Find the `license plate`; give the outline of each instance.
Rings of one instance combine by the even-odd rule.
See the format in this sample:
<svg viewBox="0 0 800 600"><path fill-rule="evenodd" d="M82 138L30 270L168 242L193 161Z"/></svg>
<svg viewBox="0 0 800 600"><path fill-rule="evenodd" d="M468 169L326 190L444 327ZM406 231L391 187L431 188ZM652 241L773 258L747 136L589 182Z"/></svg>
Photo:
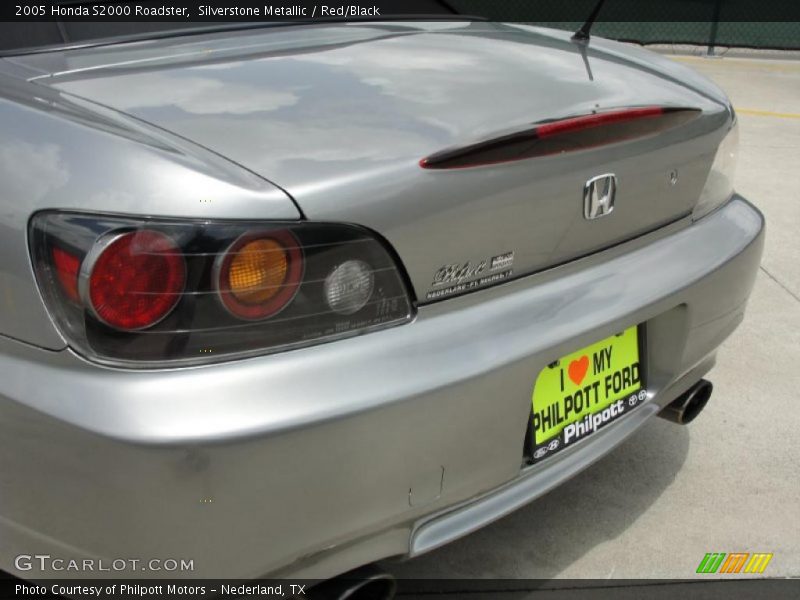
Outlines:
<svg viewBox="0 0 800 600"><path fill-rule="evenodd" d="M537 377L533 391L529 439L531 443L530 450L533 461L537 462L589 436L598 430L628 413L647 400L647 393L643 386L639 355L639 327L635 326L563 357L547 366Z"/></svg>

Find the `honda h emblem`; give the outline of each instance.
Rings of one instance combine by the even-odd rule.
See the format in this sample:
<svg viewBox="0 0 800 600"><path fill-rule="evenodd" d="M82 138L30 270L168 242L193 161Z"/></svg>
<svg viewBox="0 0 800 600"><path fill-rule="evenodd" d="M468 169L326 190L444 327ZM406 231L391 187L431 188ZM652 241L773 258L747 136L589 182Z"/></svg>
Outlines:
<svg viewBox="0 0 800 600"><path fill-rule="evenodd" d="M616 176L613 174L604 174L593 178L587 181L584 187L584 217L589 220L596 219L610 214L614 208L614 204L616 188Z"/></svg>

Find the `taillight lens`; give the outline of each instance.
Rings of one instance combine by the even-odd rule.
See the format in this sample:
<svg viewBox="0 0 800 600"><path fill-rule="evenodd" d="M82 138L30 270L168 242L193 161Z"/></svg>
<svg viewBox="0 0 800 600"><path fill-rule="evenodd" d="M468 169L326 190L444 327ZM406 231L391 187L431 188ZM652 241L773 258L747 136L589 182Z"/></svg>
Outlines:
<svg viewBox="0 0 800 600"><path fill-rule="evenodd" d="M79 257L61 248L56 246L52 248L52 266L60 287L66 298L73 302L79 302L78 280L81 261Z"/></svg>
<svg viewBox="0 0 800 600"><path fill-rule="evenodd" d="M363 308L367 303L372 295L374 286L374 275L368 264L358 260L348 260L335 268L328 276L325 281L324 287L326 299L330 308L335 312L345 315L354 314Z"/></svg>
<svg viewBox="0 0 800 600"><path fill-rule="evenodd" d="M219 258L216 281L221 301L230 313L243 319L256 320L267 318L279 312L291 302L300 285L303 270L302 253L297 241L292 234L286 231L269 231L262 233L251 233L243 235Z"/></svg>
<svg viewBox="0 0 800 600"><path fill-rule="evenodd" d="M45 211L34 216L31 225L32 254L39 287L57 326L75 350L99 362L136 367L203 363L282 350L350 336L409 321L413 310L404 277L384 243L368 230L350 225L305 223L142 219Z"/></svg>
<svg viewBox="0 0 800 600"><path fill-rule="evenodd" d="M81 284L86 304L100 321L118 330L131 331L151 327L167 316L179 301L184 288L186 272L185 263L180 250L169 237L161 232L144 229L116 234L110 234L97 242L83 262Z"/></svg>
<svg viewBox="0 0 800 600"><path fill-rule="evenodd" d="M733 182L737 163L739 139L737 119L734 117L731 127L719 146L702 192L693 212L693 218L696 220L708 214L729 200L734 193Z"/></svg>

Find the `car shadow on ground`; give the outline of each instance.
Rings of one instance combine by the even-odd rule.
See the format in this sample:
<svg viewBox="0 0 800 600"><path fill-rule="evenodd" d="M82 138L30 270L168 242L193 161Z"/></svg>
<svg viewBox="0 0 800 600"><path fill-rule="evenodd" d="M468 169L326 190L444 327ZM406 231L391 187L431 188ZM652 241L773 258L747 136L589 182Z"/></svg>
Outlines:
<svg viewBox="0 0 800 600"><path fill-rule="evenodd" d="M686 458L690 441L689 429L658 419L652 419L633 436L605 457L571 480L516 512L464 538L425 555L403 562L386 562L383 567L400 579L452 578L457 579L475 577L505 579L550 579L556 577L591 549L607 540L617 537L635 522L672 483Z"/></svg>

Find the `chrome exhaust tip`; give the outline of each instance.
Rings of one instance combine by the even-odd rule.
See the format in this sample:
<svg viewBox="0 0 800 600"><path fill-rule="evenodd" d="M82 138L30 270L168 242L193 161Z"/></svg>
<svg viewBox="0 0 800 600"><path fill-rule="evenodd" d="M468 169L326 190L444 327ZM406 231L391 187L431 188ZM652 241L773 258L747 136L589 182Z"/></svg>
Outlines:
<svg viewBox="0 0 800 600"><path fill-rule="evenodd" d="M658 415L663 418L678 424L685 425L689 423L696 418L699 413L703 410L710 398L713 388L713 384L705 379L701 379L682 395L661 410Z"/></svg>
<svg viewBox="0 0 800 600"><path fill-rule="evenodd" d="M392 600L396 592L396 580L393 576L375 565L367 565L336 577L314 586L308 592L307 597L313 600Z"/></svg>

